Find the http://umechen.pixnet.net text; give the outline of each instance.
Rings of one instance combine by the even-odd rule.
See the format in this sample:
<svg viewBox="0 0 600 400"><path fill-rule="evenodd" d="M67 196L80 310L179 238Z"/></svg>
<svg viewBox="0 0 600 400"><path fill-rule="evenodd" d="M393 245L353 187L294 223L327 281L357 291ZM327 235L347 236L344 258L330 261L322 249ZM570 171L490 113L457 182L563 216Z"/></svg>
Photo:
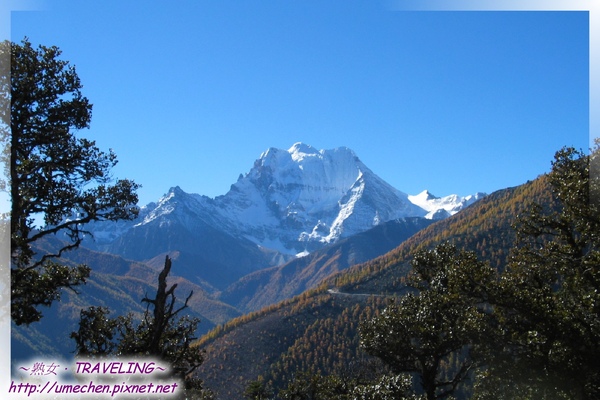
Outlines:
<svg viewBox="0 0 600 400"><path fill-rule="evenodd" d="M132 396L143 397L166 397L177 394L181 387L180 382L169 375L169 367L151 360L119 361L77 360L72 363L35 361L19 366L17 372L11 380L8 389L9 398L41 397L52 398L67 398L71 395L73 399L88 397L101 398L116 398Z"/></svg>

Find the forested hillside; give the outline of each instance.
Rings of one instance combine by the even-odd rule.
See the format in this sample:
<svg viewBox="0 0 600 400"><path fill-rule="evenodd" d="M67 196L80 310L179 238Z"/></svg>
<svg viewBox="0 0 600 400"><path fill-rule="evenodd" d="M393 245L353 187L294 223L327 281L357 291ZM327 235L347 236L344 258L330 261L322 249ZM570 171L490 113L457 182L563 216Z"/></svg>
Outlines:
<svg viewBox="0 0 600 400"><path fill-rule="evenodd" d="M189 302L191 315L200 317L199 335L242 314L294 296L310 288L317 287L323 279L356 263L371 259L393 248L433 221L422 218L409 218L387 222L363 233L343 240L305 257L299 258L287 264L251 274L233 286L219 298L215 298L205 287L202 280L191 281L189 271L181 270L190 262L181 259L187 255L177 252L167 253L173 262L174 276L168 280L177 284L183 293L195 292ZM133 312L140 313L144 311L140 301L146 294L154 290L152 285L164 261L164 253L143 263L124 259L119 256L90 250L84 247L64 254L63 261L69 265L86 264L93 270L87 284L78 289L80 296L71 291L65 291L61 302L53 305L42 312L48 317L29 327L14 327L13 342L13 358L18 359L26 358L42 351L47 354L59 355L63 357L70 355L75 344L69 340L55 342L50 337L66 337L77 328L80 309L89 305L108 306L117 315ZM41 254L54 252L64 243L52 236L36 244L36 250Z"/></svg>
<svg viewBox="0 0 600 400"><path fill-rule="evenodd" d="M331 275L386 253L399 245L417 232L430 225L434 221L419 217L409 217L385 222L367 231L349 237L302 257L293 260L283 265L262 270L248 275L232 285L217 298L225 303L230 304L243 311L252 312L300 294L305 291L316 287Z"/></svg>
<svg viewBox="0 0 600 400"><path fill-rule="evenodd" d="M545 176L521 186L498 191L488 196L451 218L438 222L419 232L396 249L379 258L351 268L329 279L317 289L259 312L236 319L208 334L199 342L208 353L199 373L208 387L215 391L219 398L241 398L244 388L249 382L261 379L265 384L280 389L296 374L303 371L326 375L343 375L349 373L351 365L363 362L369 358L359 347L358 325L380 311L390 299L403 294L406 289L403 282L410 268L409 261L416 250L432 247L446 241L477 252L480 257L499 269L503 268L515 243L515 235L511 226L517 217L534 201L551 207L552 198Z"/></svg>

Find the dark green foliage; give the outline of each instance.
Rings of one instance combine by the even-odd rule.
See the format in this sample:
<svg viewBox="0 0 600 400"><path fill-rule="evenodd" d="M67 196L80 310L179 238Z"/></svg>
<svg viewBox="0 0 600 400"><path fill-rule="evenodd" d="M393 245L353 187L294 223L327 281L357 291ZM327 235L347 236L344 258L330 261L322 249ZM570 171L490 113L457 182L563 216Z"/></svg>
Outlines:
<svg viewBox="0 0 600 400"><path fill-rule="evenodd" d="M109 319L110 310L106 307L96 307L92 306L87 309L81 310L80 314L79 331L71 333L71 338L75 339L77 346L77 354L80 356L101 356L116 353L119 344L115 341L120 327L131 325L131 315L114 319Z"/></svg>
<svg viewBox="0 0 600 400"><path fill-rule="evenodd" d="M1 72L2 91L0 113L2 117L1 138L4 149L2 156L10 186L11 210L11 236L12 266L11 270L12 318L17 324L37 322L42 316L37 306L50 304L60 297L60 288L72 288L84 282L90 271L86 266L68 267L51 260L61 256L63 252L78 247L85 233L84 225L90 221L130 219L137 215L137 184L129 180L113 180L109 171L118 162L112 150L106 153L97 148L94 141L76 137L76 131L90 126L92 105L81 93L82 85L73 66L58 58L61 53L58 48L41 46L35 50L27 40L20 43L0 42L0 58L11 59L10 70L3 68ZM64 232L71 241L56 252L36 257L31 245L40 238L60 232ZM10 114L7 110L9 96L10 92ZM37 220L43 220L43 226L38 226Z"/></svg>
<svg viewBox="0 0 600 400"><path fill-rule="evenodd" d="M600 221L597 204L589 198L599 192L598 176L590 174L590 159L598 155L597 147L590 157L571 148L565 148L555 154L552 170L544 179L552 190L553 200L531 205L517 217L515 225L516 241L506 268L501 268L498 274L471 253L460 251L450 245L440 245L432 251L418 251L412 262L413 271L406 282L418 289L419 294L408 294L363 326L362 343L369 352L380 357L397 372L411 372L417 374L428 399L444 398L467 376L465 372L472 368L478 368L478 380L475 386L475 397L482 399L596 399L600 394L600 315ZM455 361L451 369L440 367L452 354Z"/></svg>
<svg viewBox="0 0 600 400"><path fill-rule="evenodd" d="M296 375L289 383L285 389L279 392L279 398L286 400L317 400L332 399L337 394L345 393L347 391L340 379L334 376L325 376L304 372Z"/></svg>
<svg viewBox="0 0 600 400"><path fill-rule="evenodd" d="M363 384L359 384L354 387L352 391L352 396L347 399L376 400L424 400L424 396L414 394L411 385L411 380L410 376L404 375L383 375L373 382Z"/></svg>
<svg viewBox="0 0 600 400"><path fill-rule="evenodd" d="M141 301L149 305L141 321L136 326L133 313L115 318L108 318L109 310L104 307L90 307L86 310L82 310L78 331L71 334L76 343L76 353L81 356L151 356L167 362L171 365L173 374L184 382L187 391L201 391L201 381L191 375L203 362L203 351L197 346L193 346L192 342L196 339L195 334L200 319L187 316L178 317L179 313L188 307L188 302L192 295L192 292L179 308L175 308L177 303L175 295L176 283L168 287L166 281L171 269L171 261L167 256L163 270L159 273L157 295L152 299L146 297Z"/></svg>
<svg viewBox="0 0 600 400"><path fill-rule="evenodd" d="M241 376L246 383L260 374L283 396L318 396L323 393L330 398L411 398L420 393L429 398L528 399L598 399L599 320L598 255L599 219L597 215L598 175L589 175L590 161L598 157L597 149L589 157L572 149L564 149L557 153L552 172L524 185L495 192L457 215L424 229L390 253L332 277L316 290L244 318L207 336L213 387L227 386L229 397L240 398L236 389L229 390ZM346 376L342 367L368 357L358 348L357 323L362 321L364 346L385 361L395 371L382 371L377 377L361 380ZM408 371L417 382L403 394L391 394L388 390L400 371ZM389 304L390 297L397 297L396 303Z"/></svg>
<svg viewBox="0 0 600 400"><path fill-rule="evenodd" d="M488 317L486 311L487 289L495 280L495 271L486 264L478 260L474 253L457 250L454 245L443 244L430 251L424 250L417 253L412 263L413 271L408 281L419 292L406 294L396 303L392 303L378 316L363 323L361 331L361 344L369 353L379 357L397 373L411 373L417 375L419 384L429 400L444 398L454 393L462 382L468 378L469 371L477 365L470 355L471 348L483 334ZM457 366L451 370L443 367L453 360L458 360Z"/></svg>
<svg viewBox="0 0 600 400"><path fill-rule="evenodd" d="M278 397L285 400L316 400L337 399L348 398L347 395L351 389L346 382L342 381L339 377L333 375L329 376L323 376L319 374L300 373L290 382L285 389L279 392Z"/></svg>
<svg viewBox="0 0 600 400"><path fill-rule="evenodd" d="M38 321L43 317L37 306L49 306L56 300L60 300L62 288L69 288L73 290L75 286L85 283L90 274L90 268L85 265L70 267L48 259L44 263L33 268L11 268L11 315L14 322L18 325Z"/></svg>
<svg viewBox="0 0 600 400"><path fill-rule="evenodd" d="M516 385L527 388L533 398L557 398L561 395L571 398L594 399L600 397L600 313L600 222L597 204L590 199L590 193L597 193L599 177L590 173L590 157L572 148L565 148L556 153L552 171L547 177L560 207L546 208L539 205L533 206L529 212L520 216L516 228L519 241L509 265L500 282L498 295L493 301L504 335L502 352L492 353L491 364L485 375L488 385L481 383L481 393L493 393L497 387ZM598 157L597 147L591 157Z"/></svg>

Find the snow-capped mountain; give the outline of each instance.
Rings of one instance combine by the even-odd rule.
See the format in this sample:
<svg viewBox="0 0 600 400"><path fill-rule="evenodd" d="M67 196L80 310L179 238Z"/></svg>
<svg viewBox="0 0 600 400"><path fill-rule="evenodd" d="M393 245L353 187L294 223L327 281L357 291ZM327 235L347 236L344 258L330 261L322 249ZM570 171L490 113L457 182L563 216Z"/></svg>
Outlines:
<svg viewBox="0 0 600 400"><path fill-rule="evenodd" d="M187 193L178 187L171 188L168 193L156 202L143 207L137 220L117 224L97 223L90 227L96 241L97 248L136 259L149 259L162 252L172 251L187 246L191 252L203 253L220 251L225 252L233 243L241 249L255 248L254 263L263 257L273 266L298 254L306 254L336 241L365 231L384 222L406 217L444 218L457 212L483 195L479 194L462 198L455 195L438 198L425 191L415 196L410 196L394 188L380 178L363 163L352 150L342 147L330 150L318 150L306 144L297 143L287 150L270 148L257 159L249 172L239 178L226 194L215 198ZM208 242L212 242L212 248L200 250Z"/></svg>
<svg viewBox="0 0 600 400"><path fill-rule="evenodd" d="M480 192L463 197L456 195L451 195L439 198L433 195L426 190L414 196L409 196L409 201L427 211L426 218L431 219L442 219L455 214L459 211L485 196L485 194Z"/></svg>

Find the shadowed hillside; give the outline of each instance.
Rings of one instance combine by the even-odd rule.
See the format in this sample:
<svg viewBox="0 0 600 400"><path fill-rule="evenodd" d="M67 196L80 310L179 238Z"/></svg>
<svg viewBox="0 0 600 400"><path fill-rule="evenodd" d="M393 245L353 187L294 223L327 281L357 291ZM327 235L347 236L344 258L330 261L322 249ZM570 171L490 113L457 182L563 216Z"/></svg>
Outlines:
<svg viewBox="0 0 600 400"><path fill-rule="evenodd" d="M368 261L391 250L420 230L430 225L433 221L425 218L411 217L387 222L377 226L365 232L343 239L336 243L303 257L295 259L284 265L255 272L243 278L227 289L219 298L224 302L230 304L243 311L249 312L258 310L269 305L291 298L309 289L317 287L320 283L331 275L346 269L354 265Z"/></svg>
<svg viewBox="0 0 600 400"><path fill-rule="evenodd" d="M13 361L41 354L56 356L70 357L75 348L75 342L69 338L71 332L77 330L80 310L92 306L107 306L112 312L111 316L123 315L129 312L142 314L145 309L141 302L142 298L156 291L157 279L159 270L139 262L129 261L117 256L91 251L84 248L80 248L67 254L60 260L69 264L85 263L93 269L86 284L78 287L79 295L69 290L64 290L60 301L54 303L51 307L42 309L44 316L41 321L25 326L12 325L12 357ZM177 275L177 260L173 261L174 276L169 277L169 284L177 283L176 293L183 299L193 290L193 295L189 302L189 314L201 318L198 335L208 331L215 326L241 314L238 310L210 298L202 288ZM54 244L50 241L44 241L39 248L40 252L50 250ZM159 261L164 264L164 255Z"/></svg>

